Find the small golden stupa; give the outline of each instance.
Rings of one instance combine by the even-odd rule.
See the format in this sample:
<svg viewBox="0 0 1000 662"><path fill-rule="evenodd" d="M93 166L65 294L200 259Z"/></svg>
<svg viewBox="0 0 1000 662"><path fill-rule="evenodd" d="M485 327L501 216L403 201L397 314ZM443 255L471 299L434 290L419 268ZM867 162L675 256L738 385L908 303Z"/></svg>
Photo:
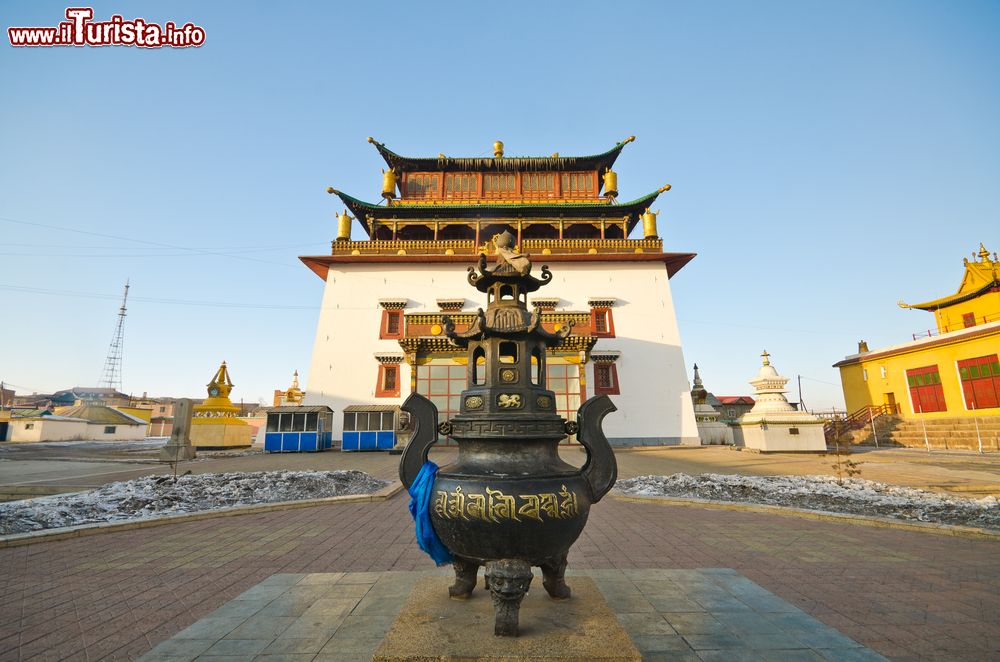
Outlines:
<svg viewBox="0 0 1000 662"><path fill-rule="evenodd" d="M230 377L226 363L224 360L207 386L208 398L201 404L195 406L192 420L191 439L194 446L198 448L226 448L251 446L253 438L253 429L246 421L239 418L240 408L232 403L229 396L234 386Z"/></svg>

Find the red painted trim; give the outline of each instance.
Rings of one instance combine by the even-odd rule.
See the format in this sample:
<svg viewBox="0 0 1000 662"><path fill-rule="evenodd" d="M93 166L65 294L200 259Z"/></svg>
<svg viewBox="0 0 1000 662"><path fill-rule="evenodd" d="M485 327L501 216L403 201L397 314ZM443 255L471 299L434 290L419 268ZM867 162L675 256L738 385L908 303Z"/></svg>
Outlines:
<svg viewBox="0 0 1000 662"><path fill-rule="evenodd" d="M383 310L380 326L380 339L396 339L403 338L405 334L403 310ZM398 330L396 333L390 333L388 326L390 318L394 315L399 317Z"/></svg>
<svg viewBox="0 0 1000 662"><path fill-rule="evenodd" d="M612 309L608 307L593 307L590 312L590 332L592 336L608 338L615 338L615 330ZM597 313L606 313L606 319L607 331L601 332L597 331L596 320Z"/></svg>
<svg viewBox="0 0 1000 662"><path fill-rule="evenodd" d="M957 333L953 336L946 338L940 338L927 342L921 342L915 341L902 347L879 351L878 350L856 356L839 361L831 366L837 368L866 362L872 359L922 351L926 349L952 343L967 341L977 337L1000 334L1000 326L994 326L985 329L981 324L979 327L973 327L965 333Z"/></svg>
<svg viewBox="0 0 1000 662"><path fill-rule="evenodd" d="M475 262L475 256L467 255L338 255L334 256L300 256L300 260L325 281L330 266L336 264L377 264L448 263L469 265ZM692 253L643 253L639 254L556 254L535 256L536 263L647 262L664 262L668 272L668 277L672 277L698 254Z"/></svg>
<svg viewBox="0 0 1000 662"><path fill-rule="evenodd" d="M380 364L379 367L375 392L375 397L400 397L400 386L401 372L399 364ZM395 389L387 389L384 387L385 383L385 375L388 370L395 371Z"/></svg>
<svg viewBox="0 0 1000 662"><path fill-rule="evenodd" d="M616 365L613 363L594 363L594 391L595 395L620 395L620 386L618 378ZM610 375L611 387L601 387L598 373L599 369L607 369Z"/></svg>

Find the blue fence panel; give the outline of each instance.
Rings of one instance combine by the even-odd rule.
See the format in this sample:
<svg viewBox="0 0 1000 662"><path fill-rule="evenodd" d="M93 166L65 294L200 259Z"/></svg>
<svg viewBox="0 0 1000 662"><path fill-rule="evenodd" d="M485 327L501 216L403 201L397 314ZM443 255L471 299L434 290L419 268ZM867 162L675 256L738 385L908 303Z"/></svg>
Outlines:
<svg viewBox="0 0 1000 662"><path fill-rule="evenodd" d="M377 450L390 450L395 446L396 434L394 431L381 431L377 433Z"/></svg>
<svg viewBox="0 0 1000 662"><path fill-rule="evenodd" d="M360 432L361 439L360 440L360 450L375 450L377 447L377 433L373 431Z"/></svg>
<svg viewBox="0 0 1000 662"><path fill-rule="evenodd" d="M265 443L264 450L268 452L277 452L281 450L281 433L273 432L269 432L265 434Z"/></svg>
<svg viewBox="0 0 1000 662"><path fill-rule="evenodd" d="M360 432L348 432L344 431L342 438L342 445L341 449L344 451L355 451L360 450Z"/></svg>
<svg viewBox="0 0 1000 662"><path fill-rule="evenodd" d="M282 444L282 450L287 452L290 451L299 451L299 433L293 432L283 433Z"/></svg>
<svg viewBox="0 0 1000 662"><path fill-rule="evenodd" d="M317 451L317 432L304 432L300 434L299 451Z"/></svg>

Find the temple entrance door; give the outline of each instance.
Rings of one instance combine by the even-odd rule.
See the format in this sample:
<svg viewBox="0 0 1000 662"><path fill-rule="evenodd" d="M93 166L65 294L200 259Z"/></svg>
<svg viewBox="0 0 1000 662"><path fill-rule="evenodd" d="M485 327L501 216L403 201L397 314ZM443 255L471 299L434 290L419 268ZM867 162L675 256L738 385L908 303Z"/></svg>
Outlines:
<svg viewBox="0 0 1000 662"><path fill-rule="evenodd" d="M433 359L427 364L414 366L417 372L416 392L429 398L437 408L439 415L439 421L444 422L460 412L460 394L466 387L466 366L449 359ZM448 436L437 441L439 446L454 446L458 444Z"/></svg>
<svg viewBox="0 0 1000 662"><path fill-rule="evenodd" d="M550 356L546 363L546 387L550 390L554 391L556 400L556 411L559 415L568 420L576 420L577 412L580 405L580 365L568 363L560 363L558 358ZM572 436L562 441L561 444L576 444L576 437Z"/></svg>
<svg viewBox="0 0 1000 662"><path fill-rule="evenodd" d="M893 413L897 413L897 406L894 392L890 392L888 393L884 393L884 404L890 408Z"/></svg>

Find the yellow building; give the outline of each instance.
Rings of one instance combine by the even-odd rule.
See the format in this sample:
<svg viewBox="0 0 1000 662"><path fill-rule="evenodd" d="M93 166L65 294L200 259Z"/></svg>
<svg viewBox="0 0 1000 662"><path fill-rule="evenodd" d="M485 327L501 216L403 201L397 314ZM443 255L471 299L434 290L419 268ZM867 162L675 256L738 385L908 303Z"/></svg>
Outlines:
<svg viewBox="0 0 1000 662"><path fill-rule="evenodd" d="M931 419L1000 416L1000 263L981 245L978 255L964 261L965 273L958 291L952 295L918 304L899 303L901 307L928 311L934 314L937 328L908 342L871 351L863 341L859 345L859 352L833 365L840 370L847 412L856 412L870 406L881 407L902 417Z"/></svg>
<svg viewBox="0 0 1000 662"><path fill-rule="evenodd" d="M221 448L246 447L252 444L254 429L244 420L237 417L241 408L233 404L229 397L233 387L226 363L222 363L212 379L207 385L208 397L202 404L194 406L190 436L193 445L198 448Z"/></svg>

